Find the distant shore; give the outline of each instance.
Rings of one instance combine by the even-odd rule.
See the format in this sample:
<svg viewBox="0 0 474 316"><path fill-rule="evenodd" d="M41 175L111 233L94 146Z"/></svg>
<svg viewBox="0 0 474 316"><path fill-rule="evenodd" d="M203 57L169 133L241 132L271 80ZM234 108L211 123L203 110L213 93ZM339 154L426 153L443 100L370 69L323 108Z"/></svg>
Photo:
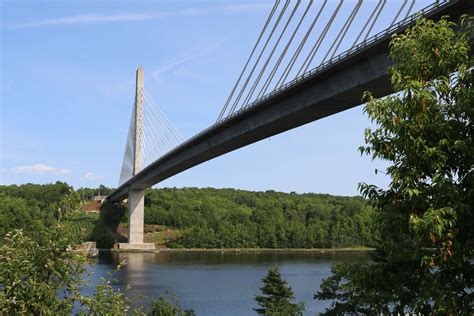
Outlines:
<svg viewBox="0 0 474 316"><path fill-rule="evenodd" d="M100 251L107 251L127 253L146 253L144 252L159 253L169 252L180 253L190 252L199 253L330 253L353 252L369 252L375 250L374 248L366 247L347 247L345 248L159 248L152 250L117 249L100 249Z"/></svg>

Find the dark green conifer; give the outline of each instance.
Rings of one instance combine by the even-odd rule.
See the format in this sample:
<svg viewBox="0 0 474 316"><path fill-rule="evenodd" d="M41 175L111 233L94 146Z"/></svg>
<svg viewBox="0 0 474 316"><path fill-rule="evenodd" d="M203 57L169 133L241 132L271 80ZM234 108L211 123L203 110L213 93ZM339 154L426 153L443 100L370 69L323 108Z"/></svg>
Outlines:
<svg viewBox="0 0 474 316"><path fill-rule="evenodd" d="M255 299L261 307L254 309L259 315L302 315L304 311L304 306L303 302L297 303L291 303L291 301L294 297L294 294L291 288L287 286L287 282L282 278L278 268L275 266L269 269L265 278L262 279L264 286L260 288L263 294L264 295L256 295Z"/></svg>

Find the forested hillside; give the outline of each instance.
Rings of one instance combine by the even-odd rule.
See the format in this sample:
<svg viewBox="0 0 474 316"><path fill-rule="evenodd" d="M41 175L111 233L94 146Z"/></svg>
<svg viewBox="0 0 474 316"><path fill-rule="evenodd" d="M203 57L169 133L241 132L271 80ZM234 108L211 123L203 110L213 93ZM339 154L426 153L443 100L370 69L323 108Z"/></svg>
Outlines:
<svg viewBox="0 0 474 316"><path fill-rule="evenodd" d="M13 229L17 229L22 228L30 232L34 232L50 226L55 222L57 206L63 196L67 194L72 188L66 183L60 182L54 184L42 185L32 184L0 186L0 241L5 234Z"/></svg>
<svg viewBox="0 0 474 316"><path fill-rule="evenodd" d="M98 216L97 214L87 214L78 211L80 200L79 194L85 189L79 189L77 193L66 183L59 181L53 184L32 184L0 186L0 244L6 233L16 229L23 229L26 234L35 238L40 238L45 229L52 227L58 221L59 217L63 219L64 229L69 230L75 234L79 241L84 240L90 240L95 238L92 234L96 227Z"/></svg>
<svg viewBox="0 0 474 316"><path fill-rule="evenodd" d="M254 192L230 189L220 189L175 188L171 189L150 189L145 192L145 224L164 226L174 232L173 237L164 244L170 247L203 248L327 248L374 245L373 211L361 197L343 197L319 194L289 194L272 191ZM0 236L15 228L23 228L31 234L55 223L65 196L79 199L80 196L87 199L99 189L78 189L75 193L67 183L57 182L53 184L42 185L28 184L17 186L0 186ZM111 246L120 236L114 233L120 220L124 225L127 219L125 207L104 207L99 220L92 215L76 213L69 217L66 226L76 232L86 230L84 238L92 238L105 247ZM102 186L101 192L111 190Z"/></svg>
<svg viewBox="0 0 474 316"><path fill-rule="evenodd" d="M150 189L146 191L145 204L145 224L157 224L184 229L182 236L177 240L170 242L169 246L176 247L230 248L239 247L282 248L325 248L370 245L374 242L373 211L361 197L345 197L317 194L288 194L271 191L261 192L253 192L230 189L207 189L185 188L183 189Z"/></svg>

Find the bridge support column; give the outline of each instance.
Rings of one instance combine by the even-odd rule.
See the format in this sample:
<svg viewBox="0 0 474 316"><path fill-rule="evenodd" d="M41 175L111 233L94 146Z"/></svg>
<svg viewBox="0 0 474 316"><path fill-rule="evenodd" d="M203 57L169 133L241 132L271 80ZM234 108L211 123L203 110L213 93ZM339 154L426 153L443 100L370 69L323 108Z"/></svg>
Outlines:
<svg viewBox="0 0 474 316"><path fill-rule="evenodd" d="M144 190L132 190L129 192L128 203L128 244L143 244L144 242Z"/></svg>
<svg viewBox="0 0 474 316"><path fill-rule="evenodd" d="M151 250L155 249L154 243L144 243L144 190L130 190L128 196L128 243L120 243L117 247L121 250Z"/></svg>
<svg viewBox="0 0 474 316"><path fill-rule="evenodd" d="M144 190L130 190L128 197L128 243L120 243L118 247L122 250L151 250L155 249L155 245L152 243L144 243Z"/></svg>

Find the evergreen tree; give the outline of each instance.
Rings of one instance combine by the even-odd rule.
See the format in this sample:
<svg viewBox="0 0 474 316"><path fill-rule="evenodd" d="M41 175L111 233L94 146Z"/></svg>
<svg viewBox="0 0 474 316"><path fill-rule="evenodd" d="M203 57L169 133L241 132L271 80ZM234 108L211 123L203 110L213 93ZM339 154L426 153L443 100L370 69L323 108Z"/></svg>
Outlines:
<svg viewBox="0 0 474 316"><path fill-rule="evenodd" d="M166 293L166 296L160 296L157 300L153 301L151 309L147 314L149 316L196 316L195 312L191 309L183 309L180 305L176 298L168 293Z"/></svg>
<svg viewBox="0 0 474 316"><path fill-rule="evenodd" d="M260 288L263 294L264 295L257 295L255 299L261 307L254 310L261 315L302 315L304 311L304 302L296 303L291 303L291 301L294 297L291 287L287 287L287 282L283 280L276 266L269 269L266 277L262 279L264 286Z"/></svg>

